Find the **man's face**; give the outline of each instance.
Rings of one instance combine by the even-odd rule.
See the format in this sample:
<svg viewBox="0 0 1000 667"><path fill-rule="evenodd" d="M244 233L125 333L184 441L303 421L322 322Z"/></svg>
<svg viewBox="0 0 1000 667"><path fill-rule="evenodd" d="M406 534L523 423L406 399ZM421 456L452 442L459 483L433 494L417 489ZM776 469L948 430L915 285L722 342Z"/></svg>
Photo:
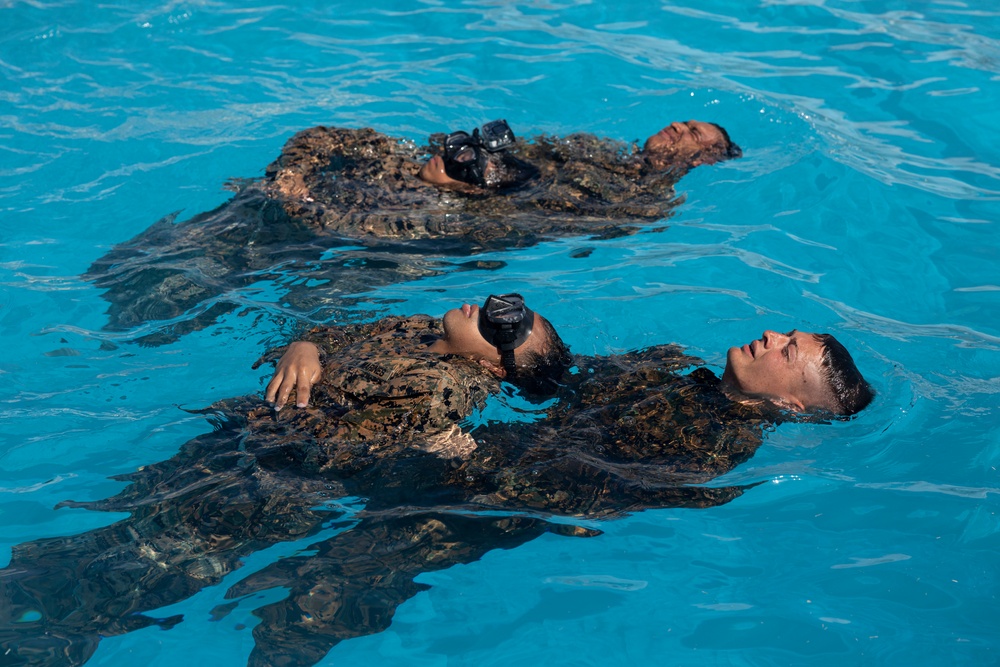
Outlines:
<svg viewBox="0 0 1000 667"><path fill-rule="evenodd" d="M651 154L663 154L672 156L689 157L703 155L692 160L692 167L717 161L707 156L722 154L725 147L725 137L714 124L692 120L685 122L674 122L650 137L645 143L644 152Z"/></svg>
<svg viewBox="0 0 1000 667"><path fill-rule="evenodd" d="M766 399L780 406L799 411L821 409L835 410L835 402L822 371L823 344L813 334L795 331L783 334L768 330L764 332L761 338L741 347L730 347L727 356L727 363L722 379L723 389L735 399Z"/></svg>
<svg viewBox="0 0 1000 667"><path fill-rule="evenodd" d="M461 190L478 187L449 177L446 172L444 158L439 155L435 155L424 164L418 173L418 177L425 182L435 185L449 187ZM492 159L486 162L483 172L483 177L486 187L497 187L503 185L503 170L497 166L497 161Z"/></svg>
<svg viewBox="0 0 1000 667"><path fill-rule="evenodd" d="M474 304L464 304L460 307L446 312L443 318L444 337L435 343L431 349L436 352L460 355L476 360L485 360L499 367L501 361L500 352L481 335L478 325L480 307ZM515 351L515 358L518 362L523 354L530 351L540 352L548 346L548 334L541 325L542 317L536 313L534 326L527 339Z"/></svg>
<svg viewBox="0 0 1000 667"><path fill-rule="evenodd" d="M444 159L439 155L435 155L423 165L418 173L418 177L422 180L433 185L446 186L464 186L465 184L450 177L446 174Z"/></svg>

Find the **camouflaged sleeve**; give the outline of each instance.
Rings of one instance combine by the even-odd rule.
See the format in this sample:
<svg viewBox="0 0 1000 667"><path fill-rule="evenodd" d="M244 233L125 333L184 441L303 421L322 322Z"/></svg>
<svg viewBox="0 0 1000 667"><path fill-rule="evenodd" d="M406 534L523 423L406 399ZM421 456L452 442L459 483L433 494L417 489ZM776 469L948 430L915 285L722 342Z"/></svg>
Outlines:
<svg viewBox="0 0 1000 667"><path fill-rule="evenodd" d="M349 347L361 344L367 339L389 334L395 334L398 341L396 348L410 347L410 340L425 339L415 344L424 346L442 334L440 320L424 315L405 317L389 316L373 322L356 324L316 326L304 333L295 340L314 343L319 349L321 364L326 368L330 363L338 358L343 350ZM257 368L265 363L276 363L288 348L287 344L269 350L253 364L253 369ZM376 348L365 346L366 353Z"/></svg>
<svg viewBox="0 0 1000 667"><path fill-rule="evenodd" d="M329 234L368 235L383 238L425 238L429 235L412 211L438 206L440 197L437 189L420 181L416 176L427 151L410 141L392 138L368 128L360 129L334 128L319 126L302 131L288 140L280 157L267 167L264 189L283 206L288 215L306 222L318 232Z"/></svg>
<svg viewBox="0 0 1000 667"><path fill-rule="evenodd" d="M280 413L256 414L258 421L254 426L254 447L272 449L286 445L290 456L308 471L341 477L350 477L384 460L403 455L408 450L420 450L444 458L467 457L475 448L475 441L457 425L498 386L472 364L433 363L430 359L361 360L333 374L328 380L314 387L310 408L284 409ZM275 420L277 428L270 435L279 442L267 444L268 433L260 419Z"/></svg>
<svg viewBox="0 0 1000 667"><path fill-rule="evenodd" d="M330 325L313 328L304 334L301 339L315 344L320 349L321 362L325 366L328 360L334 358L346 348L362 341L372 335L379 323L361 323L363 324Z"/></svg>
<svg viewBox="0 0 1000 667"><path fill-rule="evenodd" d="M361 340L370 334L372 324L361 324L357 325L331 325L315 327L307 331L293 342L303 341L315 344L319 350L321 364L325 365L325 360L334 356L346 347ZM268 349L251 367L255 370L266 363L276 364L285 353L291 343Z"/></svg>
<svg viewBox="0 0 1000 667"><path fill-rule="evenodd" d="M312 387L309 409L284 409L275 417L296 440L295 451L301 465L324 473L353 474L377 461L411 448L444 457L462 457L472 451L476 443L457 426L492 392L499 391L499 381L483 367L464 358L426 353L426 347L442 333L439 319L421 315L408 317L390 317L365 325L319 328L312 333L313 342L328 345L331 352L325 359L322 380Z"/></svg>

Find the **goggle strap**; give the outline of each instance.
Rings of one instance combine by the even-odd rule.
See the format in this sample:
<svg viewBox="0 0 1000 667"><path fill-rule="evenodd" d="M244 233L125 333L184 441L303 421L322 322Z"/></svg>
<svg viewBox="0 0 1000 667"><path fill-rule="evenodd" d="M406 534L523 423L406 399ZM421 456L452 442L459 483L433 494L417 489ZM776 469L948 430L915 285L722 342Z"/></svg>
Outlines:
<svg viewBox="0 0 1000 667"><path fill-rule="evenodd" d="M506 349L501 351L501 363L508 373L508 378L516 374L516 367L514 349Z"/></svg>

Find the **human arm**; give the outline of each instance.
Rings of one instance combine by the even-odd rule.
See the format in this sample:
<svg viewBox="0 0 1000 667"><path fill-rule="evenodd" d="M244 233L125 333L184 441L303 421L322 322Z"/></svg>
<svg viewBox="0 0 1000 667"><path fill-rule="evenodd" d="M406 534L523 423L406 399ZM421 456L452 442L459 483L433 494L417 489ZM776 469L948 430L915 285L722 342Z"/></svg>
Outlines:
<svg viewBox="0 0 1000 667"><path fill-rule="evenodd" d="M265 391L265 399L279 409L285 405L294 388L297 392L296 407L308 407L312 387L320 380L324 368L329 364L336 366L342 355L343 350L372 336L391 331L400 325L400 318L388 317L371 323L343 325L317 326L301 334L298 340L288 345L267 350L251 367L255 369L267 363L275 363L275 372Z"/></svg>

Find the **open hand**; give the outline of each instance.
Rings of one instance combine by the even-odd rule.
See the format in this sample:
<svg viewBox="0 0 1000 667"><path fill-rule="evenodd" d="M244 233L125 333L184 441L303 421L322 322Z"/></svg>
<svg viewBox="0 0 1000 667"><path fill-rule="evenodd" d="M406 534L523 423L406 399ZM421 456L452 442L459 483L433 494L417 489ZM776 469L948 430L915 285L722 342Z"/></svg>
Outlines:
<svg viewBox="0 0 1000 667"><path fill-rule="evenodd" d="M320 379L322 371L318 348L315 344L304 341L298 341L291 344L277 363L275 373L266 388L265 399L279 411L286 403L293 389L296 391L296 407L303 408L308 406L312 385Z"/></svg>

